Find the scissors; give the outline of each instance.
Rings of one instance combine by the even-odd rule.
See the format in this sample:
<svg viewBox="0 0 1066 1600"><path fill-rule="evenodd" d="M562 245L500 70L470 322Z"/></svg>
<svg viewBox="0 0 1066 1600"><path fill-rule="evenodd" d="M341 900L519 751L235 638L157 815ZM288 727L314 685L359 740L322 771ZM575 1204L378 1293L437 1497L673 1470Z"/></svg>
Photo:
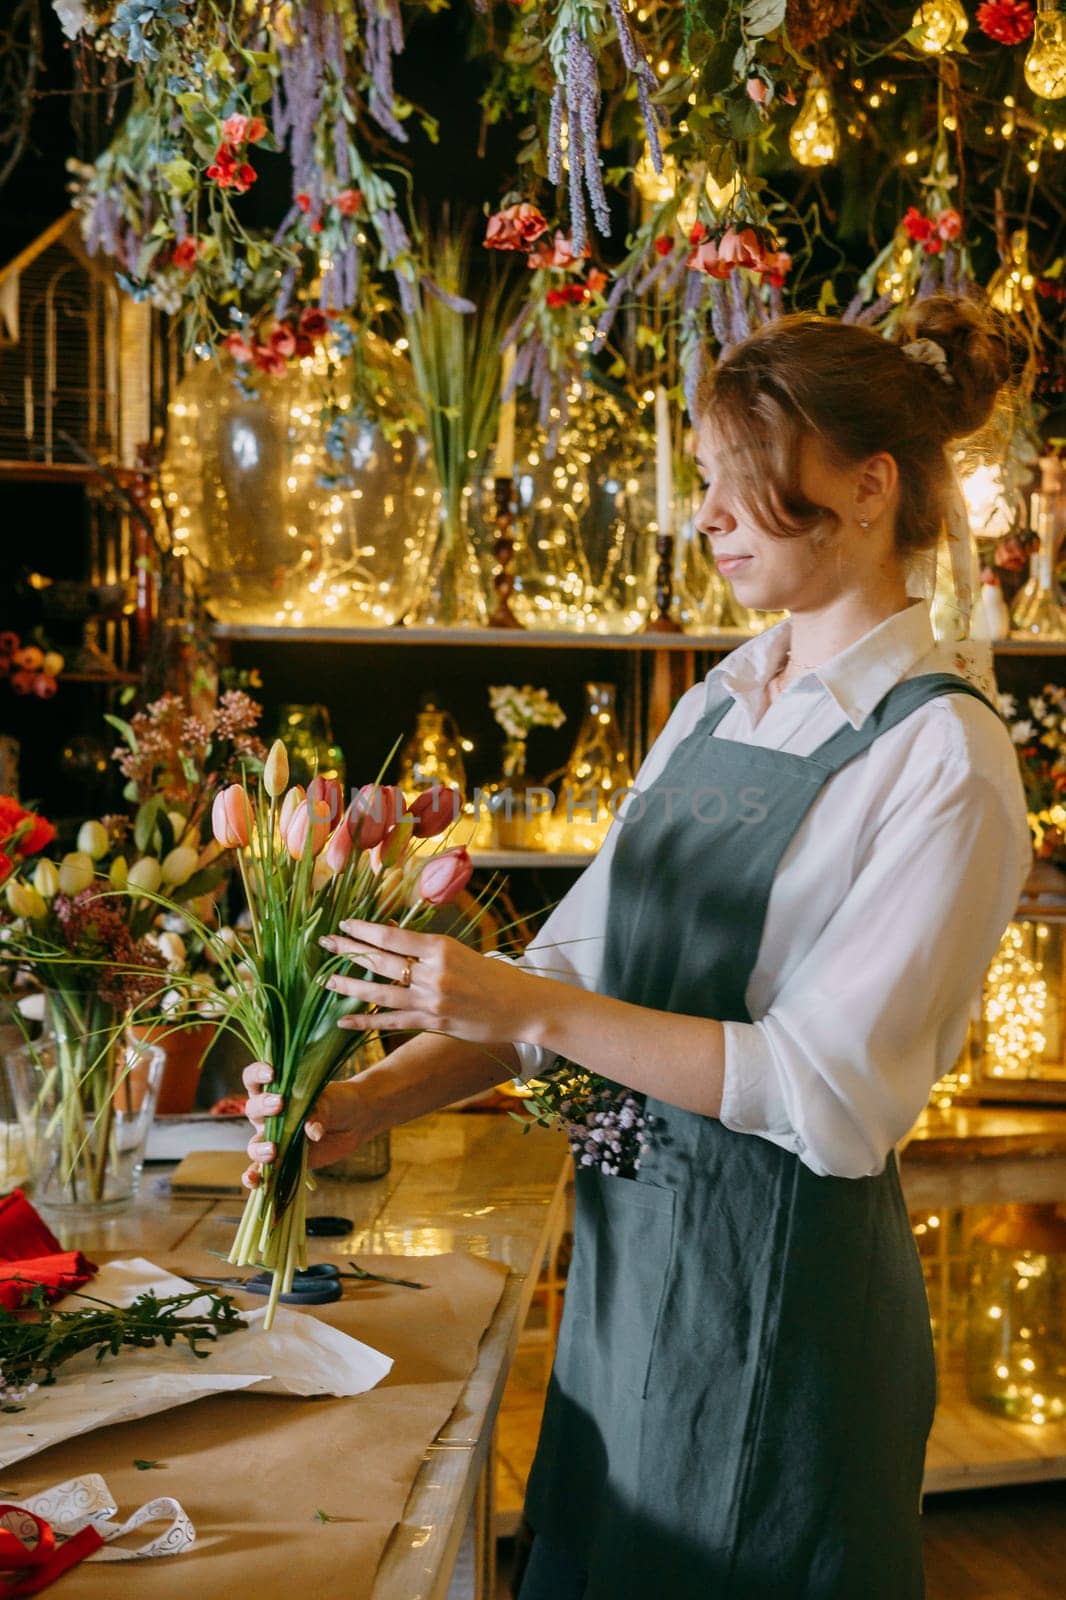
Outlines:
<svg viewBox="0 0 1066 1600"><path fill-rule="evenodd" d="M320 1263L295 1271L291 1290L278 1296L279 1303L289 1305L318 1305L332 1303L342 1298L339 1267L331 1263ZM271 1293L272 1273L262 1272L250 1277L217 1278L196 1276L192 1280L206 1286L234 1289L258 1296L267 1296Z"/></svg>

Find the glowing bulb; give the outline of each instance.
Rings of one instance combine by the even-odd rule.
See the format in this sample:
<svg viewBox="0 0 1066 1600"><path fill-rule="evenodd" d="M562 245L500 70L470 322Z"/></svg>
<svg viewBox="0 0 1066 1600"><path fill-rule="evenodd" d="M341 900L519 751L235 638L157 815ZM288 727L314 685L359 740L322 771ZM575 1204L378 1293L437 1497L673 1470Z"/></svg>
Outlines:
<svg viewBox="0 0 1066 1600"><path fill-rule="evenodd" d="M961 45L969 24L967 15L959 0L927 0L915 12L912 21L912 29L916 32L915 43L918 48L930 54L940 54L957 48Z"/></svg>
<svg viewBox="0 0 1066 1600"><path fill-rule="evenodd" d="M1035 19L1032 43L1025 62L1024 73L1027 84L1036 97L1052 100L1066 97L1066 14L1059 10L1054 0L1039 0L1039 9Z"/></svg>
<svg viewBox="0 0 1066 1600"><path fill-rule="evenodd" d="M799 114L790 131L789 142L791 152L796 161L803 166L816 167L827 165L836 159L839 149L839 133L828 88L820 74L812 72Z"/></svg>
<svg viewBox="0 0 1066 1600"><path fill-rule="evenodd" d="M1028 295L1034 283L1028 260L1028 240L1026 230L1020 229L1010 236L1008 256L994 274L988 285L989 300L995 309L1008 314L1016 314L1024 309ZM1064 79L1064 92L1066 92L1066 79Z"/></svg>

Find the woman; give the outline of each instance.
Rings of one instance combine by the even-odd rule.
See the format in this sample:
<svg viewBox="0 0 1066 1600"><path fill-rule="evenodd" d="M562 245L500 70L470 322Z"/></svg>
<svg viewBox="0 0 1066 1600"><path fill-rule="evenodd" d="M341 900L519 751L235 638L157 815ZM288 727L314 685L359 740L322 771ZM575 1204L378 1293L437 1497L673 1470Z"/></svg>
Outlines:
<svg viewBox="0 0 1066 1600"><path fill-rule="evenodd" d="M318 1163L336 1159L371 1134L497 1082L502 1063L529 1076L560 1055L645 1097L652 1138L634 1178L577 1170L575 1249L553 1377L526 1506L535 1537L520 1600L763 1600L917 1600L923 1593L919 1514L924 1448L934 1409L934 1364L923 1279L900 1189L894 1150L962 1046L970 1004L1018 898L1031 859L1024 801L1011 740L996 711L933 638L927 605L906 592L914 560L935 546L952 483L944 446L985 422L1007 369L1004 344L971 304L934 298L911 311L895 344L861 328L800 316L763 328L718 364L702 395L698 456L708 487L697 523L743 606L789 610L790 618L738 648L681 699L638 775L635 805L517 963L491 962L446 938L354 923L331 946L378 976L332 980L385 1012L349 1025L426 1030L356 1081L330 1087L309 1130ZM270 1160L261 1125L278 1098L252 1092L253 1162ZM251 1091L269 1081L269 1067L248 1070Z"/></svg>

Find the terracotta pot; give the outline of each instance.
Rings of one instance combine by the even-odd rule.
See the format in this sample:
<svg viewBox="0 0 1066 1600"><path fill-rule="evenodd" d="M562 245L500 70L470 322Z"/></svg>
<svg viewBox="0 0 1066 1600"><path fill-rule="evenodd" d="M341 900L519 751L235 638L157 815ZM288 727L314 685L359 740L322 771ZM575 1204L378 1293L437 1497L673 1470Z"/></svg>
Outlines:
<svg viewBox="0 0 1066 1600"><path fill-rule="evenodd" d="M206 1022L175 1030L164 1024L131 1026L128 1033L135 1040L156 1045L166 1057L156 1110L160 1115L189 1113L194 1107L203 1060L217 1033L217 1023ZM136 1062L125 1080L130 1106L137 1110L143 1097L148 1068L146 1063Z"/></svg>

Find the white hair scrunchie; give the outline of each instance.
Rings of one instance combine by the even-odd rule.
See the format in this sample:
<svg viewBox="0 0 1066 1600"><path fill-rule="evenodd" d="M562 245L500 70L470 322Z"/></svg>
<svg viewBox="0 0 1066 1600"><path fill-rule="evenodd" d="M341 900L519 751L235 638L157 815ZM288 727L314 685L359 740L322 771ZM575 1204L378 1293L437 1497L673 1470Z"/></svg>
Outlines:
<svg viewBox="0 0 1066 1600"><path fill-rule="evenodd" d="M924 337L901 346L902 352L907 358L921 364L933 367L942 381L951 386L955 381L947 369L947 355L942 346L934 340Z"/></svg>

